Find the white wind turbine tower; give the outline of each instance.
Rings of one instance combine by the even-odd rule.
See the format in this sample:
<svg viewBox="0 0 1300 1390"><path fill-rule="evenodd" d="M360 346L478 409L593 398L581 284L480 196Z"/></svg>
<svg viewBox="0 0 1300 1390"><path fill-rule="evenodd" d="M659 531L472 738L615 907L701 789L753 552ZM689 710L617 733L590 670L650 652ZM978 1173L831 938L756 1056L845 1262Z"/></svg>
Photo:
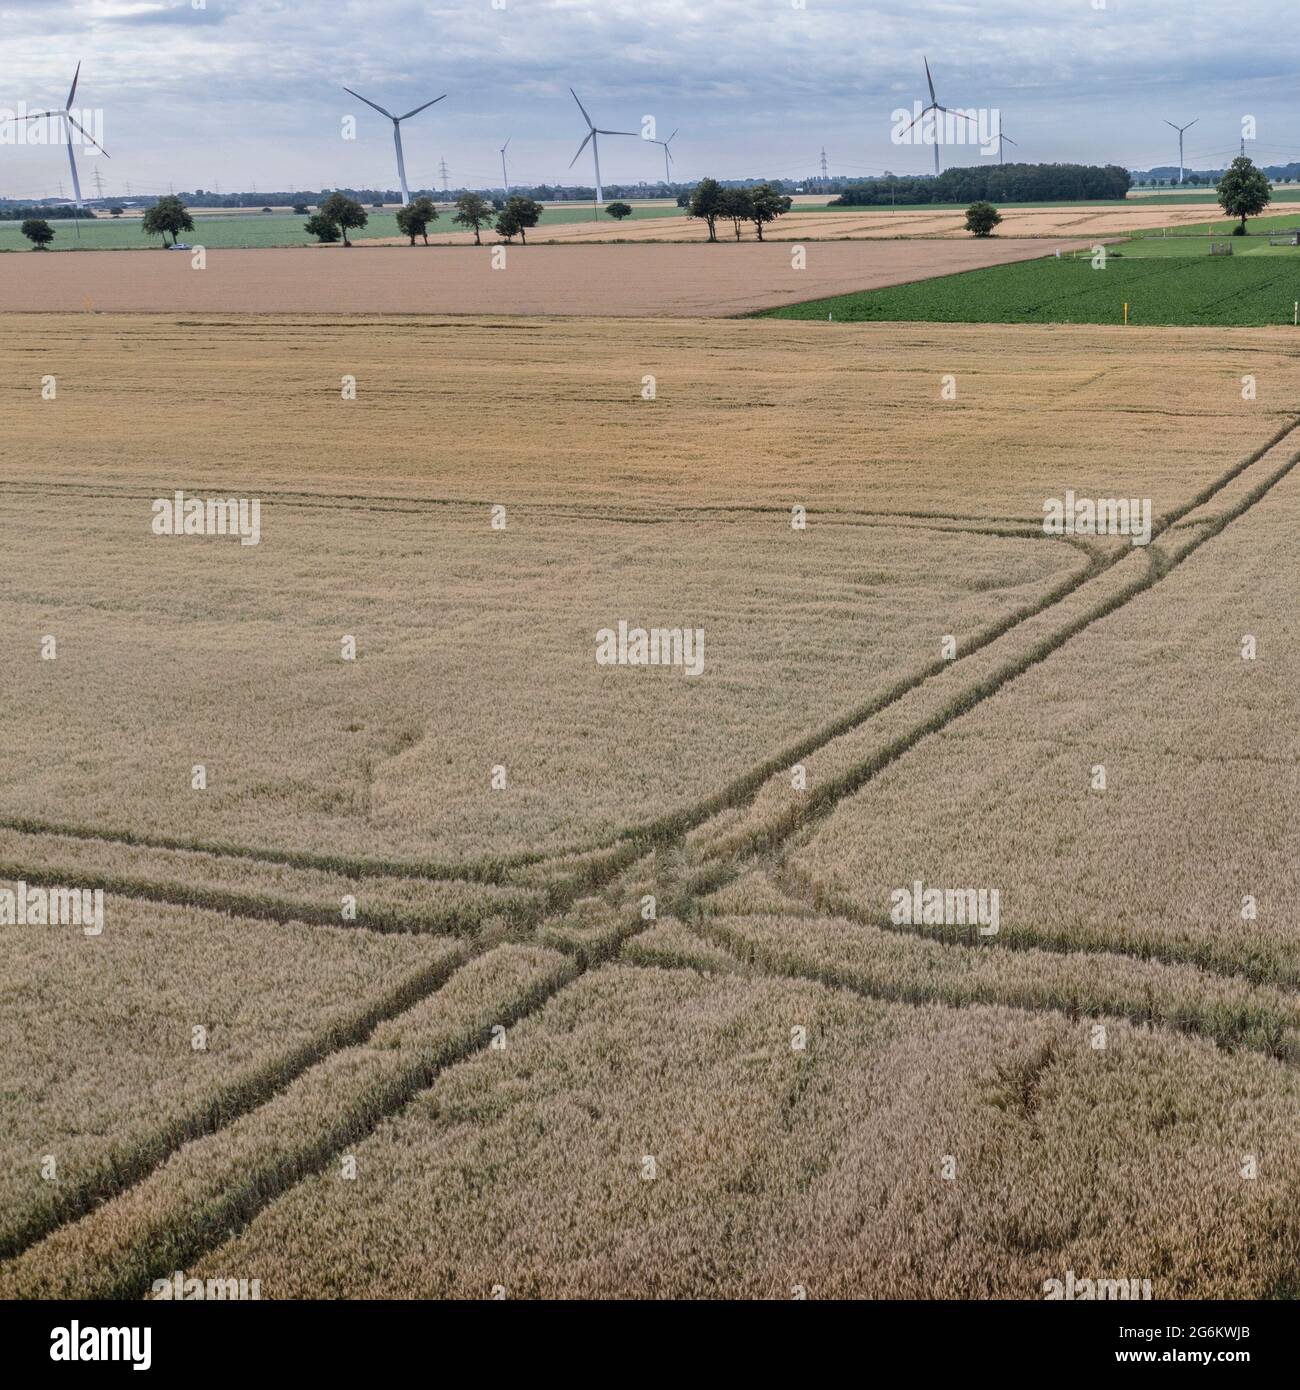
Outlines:
<svg viewBox="0 0 1300 1390"><path fill-rule="evenodd" d="M938 176L940 172L939 137L940 131L938 113L951 114L970 121L972 118L962 112L953 111L938 103L933 81L928 65L928 57L924 61L930 97L930 102L913 120L901 134L905 134L920 122L931 112L935 112L935 140L934 153L935 175Z"/></svg>
<svg viewBox="0 0 1300 1390"><path fill-rule="evenodd" d="M65 106L61 109L27 114L23 119L30 120L58 117L66 139L75 203L79 209L84 207L75 157L72 131L74 127L92 145L108 158L107 153L72 115L72 106L79 78L80 62L78 62Z"/></svg>
<svg viewBox="0 0 1300 1390"><path fill-rule="evenodd" d="M411 202L405 169L400 129L400 123L444 99L446 94L432 100L400 116L395 116L384 108L348 88L344 87L347 92L382 114L393 122L394 138L403 206Z"/></svg>
<svg viewBox="0 0 1300 1390"><path fill-rule="evenodd" d="M1003 143L1010 143L1014 145L1018 143L1003 133L999 124L998 139L999 145L998 152L999 164L1003 164Z"/></svg>
<svg viewBox="0 0 1300 1390"><path fill-rule="evenodd" d="M671 182L669 165L671 157L669 149L669 145L679 131L676 128L671 135L664 141L655 140L651 142L658 144L663 148L665 157L665 183Z"/></svg>
<svg viewBox="0 0 1300 1390"><path fill-rule="evenodd" d="M502 161L504 191L506 196L509 197L509 187L506 160L506 150L512 137L508 137L507 141L500 149L500 153Z"/></svg>
<svg viewBox="0 0 1300 1390"><path fill-rule="evenodd" d="M595 127L575 92L570 88L571 92L589 128L588 132L571 161L569 168L573 167L588 142L592 143L595 172L595 187L597 203L603 202L603 192L599 165L598 148L598 134L629 136L635 138L637 133L602 129Z"/></svg>
<svg viewBox="0 0 1300 1390"><path fill-rule="evenodd" d="M1198 118L1184 126L1180 127L1166 120L1163 122L1177 131L1179 136L1179 185L1183 185L1184 177L1184 171L1183 142L1184 132L1192 126L1197 123Z"/></svg>

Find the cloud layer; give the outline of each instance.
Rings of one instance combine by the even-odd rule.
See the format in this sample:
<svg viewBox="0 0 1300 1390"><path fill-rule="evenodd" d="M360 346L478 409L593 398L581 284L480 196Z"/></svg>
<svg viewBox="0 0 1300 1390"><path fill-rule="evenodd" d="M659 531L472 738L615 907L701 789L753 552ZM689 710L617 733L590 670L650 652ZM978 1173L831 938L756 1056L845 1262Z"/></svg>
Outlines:
<svg viewBox="0 0 1300 1390"><path fill-rule="evenodd" d="M205 0L38 0L0 0L5 46L0 106L59 104L79 58L84 65L77 105L102 107L109 160L99 163L107 192L177 188L393 183L392 145L387 123L341 91L344 82L392 109L406 110L446 90L449 99L413 122L404 136L412 180L428 185L445 157L454 184L500 181L499 145L510 135L512 182L573 180L566 167L585 129L567 90L574 85L599 124L634 130L650 115L664 132L682 127L674 149L678 177L813 174L823 145L833 173L924 172L930 151L890 144L890 112L924 94L923 54L928 54L942 101L964 107L997 107L1023 158L1152 164L1176 157L1176 138L1161 121L1201 119L1188 138L1189 163L1216 164L1235 151L1243 115L1256 117L1261 163L1300 155L1300 120L1290 112L1297 43L1293 6L1274 0L1233 7L1190 0L935 0L868 4L821 0L457 0L435 6L406 0ZM32 196L53 191L66 170L52 151L0 146L0 193ZM664 168L657 147L608 140L601 158L607 181L654 180ZM358 117L357 140L340 138L347 114ZM953 163L977 157L960 149Z"/></svg>

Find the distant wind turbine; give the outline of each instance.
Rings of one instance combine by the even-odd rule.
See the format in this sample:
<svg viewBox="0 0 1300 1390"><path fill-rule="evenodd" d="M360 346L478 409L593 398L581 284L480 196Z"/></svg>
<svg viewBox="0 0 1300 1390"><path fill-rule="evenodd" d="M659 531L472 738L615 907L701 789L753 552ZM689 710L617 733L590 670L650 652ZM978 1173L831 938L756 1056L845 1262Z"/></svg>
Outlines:
<svg viewBox="0 0 1300 1390"><path fill-rule="evenodd" d="M79 209L84 207L75 156L72 129L77 130L93 146L108 158L107 152L72 115L72 106L79 78L80 62L78 62L65 106L60 109L27 114L23 119L30 120L58 117L66 139L75 203Z"/></svg>
<svg viewBox="0 0 1300 1390"><path fill-rule="evenodd" d="M1163 122L1177 131L1179 136L1179 185L1183 185L1184 177L1183 137L1185 131L1198 122L1198 118L1184 126L1180 127L1166 120Z"/></svg>
<svg viewBox="0 0 1300 1390"><path fill-rule="evenodd" d="M671 182L669 165L671 157L669 149L669 145L679 131L676 128L671 135L665 141L653 140L652 143L658 144L663 148L665 157L665 183Z"/></svg>
<svg viewBox="0 0 1300 1390"><path fill-rule="evenodd" d="M935 139L934 153L935 175L940 175L939 138L939 122L937 113L943 112L969 121L973 119L963 112L955 111L938 104L933 80L928 65L928 58L924 58L925 68L930 97L930 103L919 113L901 134L905 134L925 118L928 113L935 112Z"/></svg>
<svg viewBox="0 0 1300 1390"><path fill-rule="evenodd" d="M628 136L636 138L637 133L596 128L575 92L570 88L571 92L589 128L586 136L571 161L569 168L572 168L588 143L592 143L595 172L595 190L597 203L603 202L603 191L601 181L598 152L598 134Z"/></svg>
<svg viewBox="0 0 1300 1390"><path fill-rule="evenodd" d="M393 122L395 149L403 204L407 205L411 201L405 168L400 129L400 123L444 99L446 94L432 100L400 116L395 116L384 108L348 88L344 87L347 92L382 114Z"/></svg>
<svg viewBox="0 0 1300 1390"><path fill-rule="evenodd" d="M500 153L502 161L504 191L506 196L509 197L509 187L506 160L506 150L512 137L508 137L507 141L500 149Z"/></svg>
<svg viewBox="0 0 1300 1390"><path fill-rule="evenodd" d="M998 138L999 146L998 150L999 164L1003 164L1003 142L1015 145L1019 144L1003 133L999 124Z"/></svg>

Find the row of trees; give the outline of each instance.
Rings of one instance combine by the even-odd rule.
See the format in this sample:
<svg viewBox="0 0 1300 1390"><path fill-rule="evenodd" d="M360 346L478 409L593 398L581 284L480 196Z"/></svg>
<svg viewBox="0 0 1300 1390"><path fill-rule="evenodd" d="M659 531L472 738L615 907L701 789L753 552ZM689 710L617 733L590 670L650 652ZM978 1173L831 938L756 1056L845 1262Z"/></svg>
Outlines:
<svg viewBox="0 0 1300 1390"><path fill-rule="evenodd" d="M680 202L685 208L688 217L702 219L707 226L709 242L716 242L718 223L732 222L736 241L740 241L742 226L746 223L754 223L758 240L762 242L764 226L789 211L792 204L791 198L765 183L750 187L725 187L714 179L705 178Z"/></svg>
<svg viewBox="0 0 1300 1390"><path fill-rule="evenodd" d="M936 177L890 177L865 180L847 189L832 205L853 206L875 206L896 203L969 203L977 201L1018 202L1117 199L1125 198L1132 181L1128 171L1117 166L1088 166L1072 164L1009 164L956 167L946 170Z"/></svg>
<svg viewBox="0 0 1300 1390"><path fill-rule="evenodd" d="M508 242L517 234L526 245L526 229L537 225L543 213L543 207L532 199L515 195L501 202L499 208L477 193L465 193L456 200L452 222L473 231L476 245L481 245L481 231L489 225ZM364 227L370 217L360 202L341 193L333 193L321 203L317 212L304 224L307 231L323 243L342 241L345 247L352 246L347 232ZM396 211L398 230L415 246L418 237L427 245L430 225L439 219L439 211L431 197L422 194Z"/></svg>

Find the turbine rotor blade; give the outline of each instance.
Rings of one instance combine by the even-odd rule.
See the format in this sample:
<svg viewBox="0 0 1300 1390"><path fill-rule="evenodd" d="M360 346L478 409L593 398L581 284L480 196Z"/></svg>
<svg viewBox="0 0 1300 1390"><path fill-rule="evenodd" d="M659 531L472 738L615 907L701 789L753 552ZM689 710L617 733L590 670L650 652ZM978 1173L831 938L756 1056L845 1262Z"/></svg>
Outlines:
<svg viewBox="0 0 1300 1390"><path fill-rule="evenodd" d="M999 138L1007 143L1010 143L1014 145L1018 145L1018 142L1014 141L1011 137L1000 134Z"/></svg>
<svg viewBox="0 0 1300 1390"><path fill-rule="evenodd" d="M667 139L664 143L666 147L676 135L680 131L676 128L671 135Z"/></svg>
<svg viewBox="0 0 1300 1390"><path fill-rule="evenodd" d="M71 109L79 77L80 65L80 61L78 61L71 87L69 93L65 109Z"/></svg>
<svg viewBox="0 0 1300 1390"><path fill-rule="evenodd" d="M352 89L344 87L344 90L358 99L387 117L391 120L397 119L389 111L359 94Z"/></svg>
<svg viewBox="0 0 1300 1390"><path fill-rule="evenodd" d="M88 142L98 150L106 157L110 157L107 152L70 114L65 116L65 119L83 135Z"/></svg>
<svg viewBox="0 0 1300 1390"><path fill-rule="evenodd" d="M636 138L640 138L640 132L629 132L593 128L593 132L599 134L630 136Z"/></svg>
<svg viewBox="0 0 1300 1390"><path fill-rule="evenodd" d="M932 104L937 104L937 98L931 73L928 64L928 58L924 58L926 75Z"/></svg>
<svg viewBox="0 0 1300 1390"><path fill-rule="evenodd" d="M445 98L447 94L443 95L428 102L406 113L402 116L395 119L402 120L407 119L435 104Z"/></svg>
<svg viewBox="0 0 1300 1390"><path fill-rule="evenodd" d="M570 90L590 129L595 130L594 126L585 108L577 97L575 92L571 86Z"/></svg>
<svg viewBox="0 0 1300 1390"><path fill-rule="evenodd" d="M503 155L513 137L509 137L503 146L501 147L500 151Z"/></svg>
<svg viewBox="0 0 1300 1390"><path fill-rule="evenodd" d="M568 167L572 168L588 143L591 141L595 133L592 129L584 139L577 152L571 161Z"/></svg>
<svg viewBox="0 0 1300 1390"><path fill-rule="evenodd" d="M1196 124L1199 119L1199 118L1190 123L1185 127L1183 128L1184 130L1189 129Z"/></svg>
<svg viewBox="0 0 1300 1390"><path fill-rule="evenodd" d="M970 121L974 123L974 119L965 113L958 110L947 108L936 104L934 109Z"/></svg>

